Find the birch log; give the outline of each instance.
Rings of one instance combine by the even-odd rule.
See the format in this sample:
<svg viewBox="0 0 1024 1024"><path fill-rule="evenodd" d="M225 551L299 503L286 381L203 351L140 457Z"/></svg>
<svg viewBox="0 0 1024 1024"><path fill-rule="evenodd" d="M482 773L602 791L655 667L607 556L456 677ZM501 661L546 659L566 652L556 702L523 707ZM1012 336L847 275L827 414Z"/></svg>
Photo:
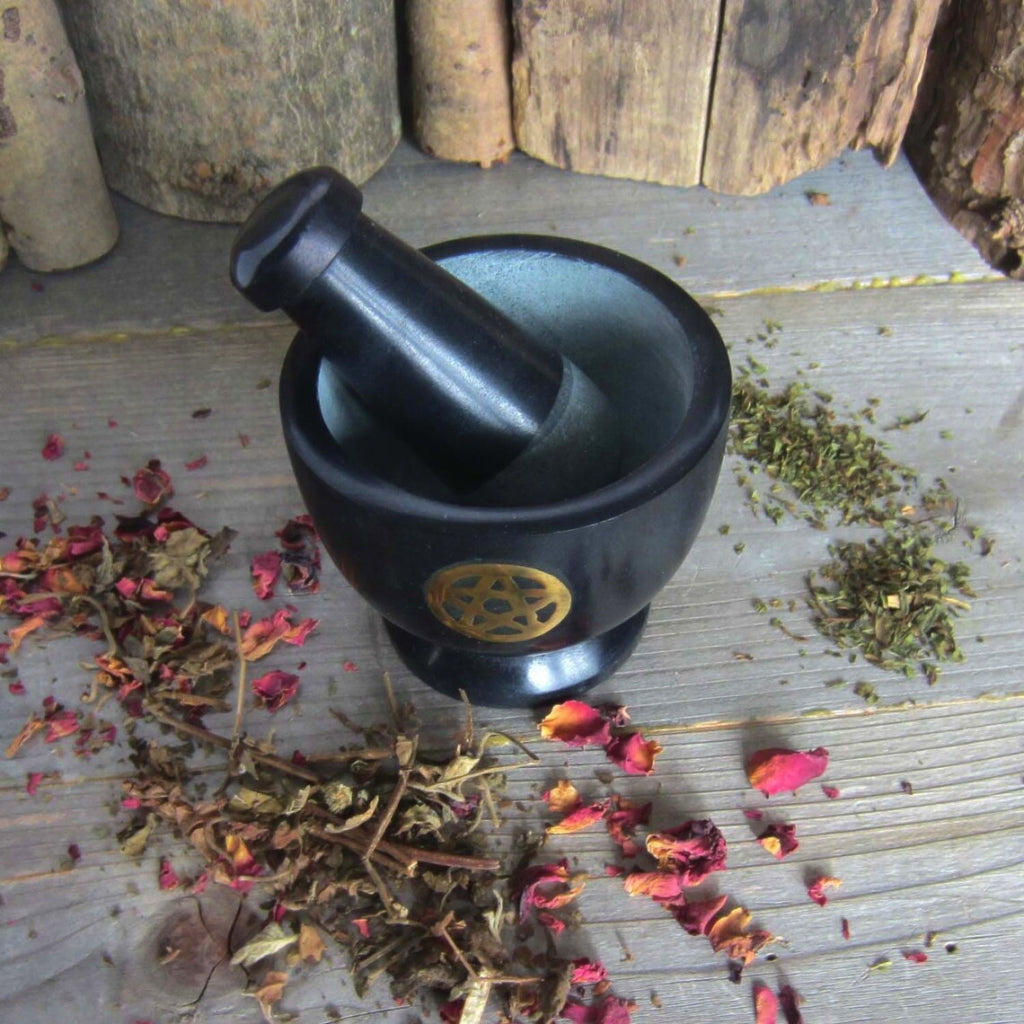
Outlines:
<svg viewBox="0 0 1024 1024"><path fill-rule="evenodd" d="M1024 6L1020 0L975 0L954 5L937 36L906 145L911 161L937 205L993 266L1016 278L1024 279Z"/></svg>
<svg viewBox="0 0 1024 1024"><path fill-rule="evenodd" d="M82 79L53 0L20 0L0 10L0 233L0 267L5 263L7 243L24 266L36 271L62 270L88 263L107 253L115 243L119 232L92 138Z"/></svg>
<svg viewBox="0 0 1024 1024"><path fill-rule="evenodd" d="M933 31L944 0L806 0L790 3L779 0L725 0L702 181L713 190L736 194L758 194L829 162L847 148L874 147L884 164L894 160L909 121Z"/></svg>
<svg viewBox="0 0 1024 1024"><path fill-rule="evenodd" d="M510 60L510 24L505 0L408 0L407 19L411 69L414 138L426 153L445 159L478 163L485 167L505 160L514 148L511 113Z"/></svg>
<svg viewBox="0 0 1024 1024"><path fill-rule="evenodd" d="M341 0L299 4L282 0L64 0L65 18L89 88L98 146L111 187L150 209L194 220L241 221L265 192L288 174L313 165L329 164L357 182L363 182L382 165L400 138L394 0Z"/></svg>

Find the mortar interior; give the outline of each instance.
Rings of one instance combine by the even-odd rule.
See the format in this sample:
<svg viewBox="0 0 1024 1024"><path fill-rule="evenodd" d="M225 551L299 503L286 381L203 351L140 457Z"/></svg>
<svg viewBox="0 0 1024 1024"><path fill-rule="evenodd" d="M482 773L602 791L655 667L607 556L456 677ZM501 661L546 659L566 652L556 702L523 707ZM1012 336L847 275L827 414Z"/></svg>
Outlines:
<svg viewBox="0 0 1024 1024"><path fill-rule="evenodd" d="M426 252L539 339L573 359L602 389L622 419L624 444L620 478L626 478L666 449L689 442L683 426L693 403L698 372L692 338L707 334L705 313L678 288L656 272L609 250L581 243L512 236L494 239L466 239L433 247ZM332 463L351 477L443 503L455 502L454 496L415 452L365 410L328 359L321 360L315 396L324 422L337 447Z"/></svg>

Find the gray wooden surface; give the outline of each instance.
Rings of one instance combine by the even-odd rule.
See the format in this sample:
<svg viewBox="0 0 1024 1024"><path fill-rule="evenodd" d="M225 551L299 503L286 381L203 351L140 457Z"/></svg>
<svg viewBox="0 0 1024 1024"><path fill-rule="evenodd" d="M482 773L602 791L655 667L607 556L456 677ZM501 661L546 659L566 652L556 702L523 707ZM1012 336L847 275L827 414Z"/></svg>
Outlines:
<svg viewBox="0 0 1024 1024"><path fill-rule="evenodd" d="M566 948L604 959L618 994L638 1002L635 1022L752 1022L750 980L789 981L803 994L808 1023L905 1020L992 1023L1024 1020L1019 950L1024 939L1024 761L1022 436L1024 425L1024 291L994 277L930 205L903 160L887 172L859 153L757 200L575 176L520 158L486 172L428 161L404 147L367 188L367 211L416 244L490 230L555 232L615 246L667 272L711 306L737 365L752 353L781 385L802 367L844 407L880 397L879 423L928 409L922 424L885 434L896 456L928 478L944 475L996 546L984 559L949 541L949 558L969 558L978 597L957 628L968 660L946 669L937 687L836 661L799 610L782 616L808 643L789 640L752 609L755 598L801 599L804 574L823 561L830 534L752 517L726 463L704 530L684 565L656 602L636 656L593 697L627 703L637 724L666 747L653 777L615 781L617 791L653 798L657 825L710 815L730 840L730 867L716 882L784 940L733 985L705 942L686 935L651 902L628 899L602 869L612 858L603 832L550 842L593 875L580 904L586 924L567 937ZM106 261L78 272L43 279L13 266L0 275L0 472L2 551L30 527L32 498L63 491L69 522L112 511L94 492L120 492L119 476L158 456L176 481L175 505L207 528L230 524L240 533L209 594L235 607L254 607L247 563L301 507L280 437L273 380L292 330L273 316L262 320L233 296L225 274L232 229L172 222L121 203L124 241ZM0 767L0 1018L21 1024L63 1015L85 1022L177 1019L174 1000L146 960L146 940L176 901L155 886L159 853L178 851L167 835L137 864L123 858L115 841L118 782L129 770L123 746L84 762L37 743ZM380 718L384 669L437 736L449 727L453 706L403 671L372 615L332 567L326 567L321 594L300 604L323 625L306 648L301 699L273 719L280 748L327 749L341 740L325 709L342 705L352 716ZM778 864L756 845L741 807L762 805L743 778L743 752L762 745L827 746L833 755L827 779L842 795L829 801L814 784L769 806L799 828L800 851ZM340 1018L411 1024L418 1008L394 1008L383 989L361 1003L348 988L344 958L336 951L329 962L297 972L281 1004L306 1024ZM26 697L0 692L3 747L48 692L73 702L85 684L89 645L29 642L14 660ZM535 743L541 762L513 779L513 794L528 799L566 772L596 798L603 757ZM196 1019L256 1021L259 1013L226 973L207 991ZM533 740L534 714L481 709L479 719ZM820 871L844 880L827 908L808 901L805 876ZM51 430L64 434L69 452L58 462L44 462L39 451ZM782 324L778 347L747 342L768 320ZM927 932L939 932L923 965L904 960L901 952L922 949ZM24 781L30 771L60 772L29 798ZM880 702L869 706L851 690L858 680L875 684ZM804 190L828 192L832 205L812 206ZM209 466L187 473L182 463L203 454ZM71 842L83 852L72 870L64 862ZM86 449L92 456L87 473L70 468ZM867 971L881 957L893 961L888 971Z"/></svg>

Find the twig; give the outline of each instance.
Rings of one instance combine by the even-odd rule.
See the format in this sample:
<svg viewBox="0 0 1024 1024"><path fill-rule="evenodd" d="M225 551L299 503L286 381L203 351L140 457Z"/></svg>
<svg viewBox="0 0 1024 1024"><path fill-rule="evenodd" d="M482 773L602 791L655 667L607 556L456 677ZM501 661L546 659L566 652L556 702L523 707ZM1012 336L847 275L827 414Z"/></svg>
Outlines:
<svg viewBox="0 0 1024 1024"><path fill-rule="evenodd" d="M224 749L231 750L232 742L229 738L218 735L202 727L183 721L148 705L145 710L157 721L167 725L182 734L188 735ZM257 762L312 783L320 783L321 779L317 774L278 756L265 753L249 744L245 744L246 749Z"/></svg>

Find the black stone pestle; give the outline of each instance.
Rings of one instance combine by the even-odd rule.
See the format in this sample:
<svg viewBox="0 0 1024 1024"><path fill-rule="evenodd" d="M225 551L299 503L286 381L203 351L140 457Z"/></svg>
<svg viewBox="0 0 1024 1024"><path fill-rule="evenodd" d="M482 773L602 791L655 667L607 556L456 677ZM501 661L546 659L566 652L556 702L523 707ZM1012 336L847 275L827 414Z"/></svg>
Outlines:
<svg viewBox="0 0 1024 1024"><path fill-rule="evenodd" d="M238 234L231 255L232 282L261 311L282 309L321 349L372 416L404 440L464 504L511 506L546 504L587 493L613 481L620 470L621 430L617 414L599 388L576 364L532 337L496 308L425 255L401 241L361 212L362 195L355 185L330 168L301 171L275 188L255 209Z"/></svg>

